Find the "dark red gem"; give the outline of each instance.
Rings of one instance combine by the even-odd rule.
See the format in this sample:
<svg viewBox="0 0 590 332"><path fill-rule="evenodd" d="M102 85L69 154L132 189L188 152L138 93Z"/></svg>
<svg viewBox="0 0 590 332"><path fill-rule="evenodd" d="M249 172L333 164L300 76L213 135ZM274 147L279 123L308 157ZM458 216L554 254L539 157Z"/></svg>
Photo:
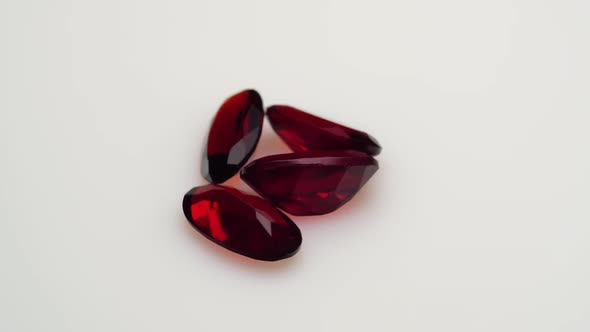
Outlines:
<svg viewBox="0 0 590 332"><path fill-rule="evenodd" d="M215 183L222 183L235 175L246 162L254 151L261 135L264 115L262 100L259 94L254 90L246 90L230 97L224 102L218 111L211 125L201 166L202 175L209 181Z"/></svg>
<svg viewBox="0 0 590 332"><path fill-rule="evenodd" d="M290 257L298 251L302 241L301 233L297 226L284 214L259 197L246 194L235 189L217 185L211 184L191 189L183 198L183 210L186 217L193 227L210 240L232 251L257 260L274 261Z"/></svg>
<svg viewBox="0 0 590 332"><path fill-rule="evenodd" d="M269 107L267 111L267 115L273 128L292 150L298 152L312 150L354 150L363 152L373 155L380 154L381 148L377 141L367 133L350 128L313 115L289 106L278 105Z"/></svg>
<svg viewBox="0 0 590 332"><path fill-rule="evenodd" d="M320 215L334 211L349 201L378 169L378 162L369 155L355 151L309 151L269 156L255 160L242 169L240 177L258 193L269 200L272 204L293 215Z"/></svg>

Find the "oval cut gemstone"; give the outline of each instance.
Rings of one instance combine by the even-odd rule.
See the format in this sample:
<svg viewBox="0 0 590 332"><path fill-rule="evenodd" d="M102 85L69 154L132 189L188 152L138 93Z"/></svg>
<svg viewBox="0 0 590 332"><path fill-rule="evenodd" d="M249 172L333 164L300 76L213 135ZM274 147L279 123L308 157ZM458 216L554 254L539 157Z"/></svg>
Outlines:
<svg viewBox="0 0 590 332"><path fill-rule="evenodd" d="M308 151L268 156L255 160L242 169L241 178L258 193L279 208L293 215L320 215L334 211L349 201L378 169L378 162L369 155L355 151Z"/></svg>
<svg viewBox="0 0 590 332"><path fill-rule="evenodd" d="M201 172L204 178L213 183L223 183L237 173L246 162L254 151L261 135L264 116L262 100L259 94L254 90L245 90L228 98L220 107L211 125L201 166Z"/></svg>
<svg viewBox="0 0 590 332"><path fill-rule="evenodd" d="M279 105L268 107L266 113L274 130L292 150L296 152L312 150L354 150L364 152L371 155L376 155L380 153L381 148L377 141L367 133L344 126L289 106Z"/></svg>
<svg viewBox="0 0 590 332"><path fill-rule="evenodd" d="M288 217L260 197L249 195L235 189L217 185L212 184L193 188L183 198L183 211L190 224L205 237L225 248L237 253L257 260L270 261L280 260L294 255L298 250L302 242L302 237L299 229Z"/></svg>

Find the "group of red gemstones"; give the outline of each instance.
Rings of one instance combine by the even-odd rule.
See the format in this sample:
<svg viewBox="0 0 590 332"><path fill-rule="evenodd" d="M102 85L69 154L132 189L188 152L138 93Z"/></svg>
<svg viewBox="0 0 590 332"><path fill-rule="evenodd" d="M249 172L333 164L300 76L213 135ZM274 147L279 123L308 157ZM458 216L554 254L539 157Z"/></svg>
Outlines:
<svg viewBox="0 0 590 332"><path fill-rule="evenodd" d="M315 116L289 106L272 106L267 109L266 114L274 130L294 152L264 157L253 161L242 168L254 151L261 136L264 114L262 99L255 90L246 90L230 97L223 103L212 122L201 167L202 175L213 184L193 188L184 196L183 203L184 214L193 227L210 240L234 252L257 260L274 261L290 257L298 251L302 241L301 232L291 219L275 207L297 216L320 215L334 211L349 201L378 169L378 162L371 156L380 153L381 148L374 138L365 133ZM263 198L249 195L235 189L219 185L235 175L241 168L240 177Z"/></svg>

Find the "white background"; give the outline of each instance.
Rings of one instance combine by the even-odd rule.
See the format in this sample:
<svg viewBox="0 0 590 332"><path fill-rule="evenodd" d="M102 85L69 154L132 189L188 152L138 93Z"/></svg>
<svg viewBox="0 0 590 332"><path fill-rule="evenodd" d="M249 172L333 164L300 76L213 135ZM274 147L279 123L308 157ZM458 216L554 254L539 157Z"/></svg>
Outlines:
<svg viewBox="0 0 590 332"><path fill-rule="evenodd" d="M587 0L307 1L139 1L125 0L83 1L3 0L0 5L0 331L496 331L590 331L590 65L590 4ZM245 88L257 88L267 105L284 102L371 133L383 146L378 173L352 202L330 216L295 218L305 237L301 252L291 259L273 264L248 260L213 245L189 227L180 209L182 196L190 187L205 183L199 174L200 150L211 118L224 98ZM287 150L267 124L255 157ZM228 183L244 189L237 178Z"/></svg>

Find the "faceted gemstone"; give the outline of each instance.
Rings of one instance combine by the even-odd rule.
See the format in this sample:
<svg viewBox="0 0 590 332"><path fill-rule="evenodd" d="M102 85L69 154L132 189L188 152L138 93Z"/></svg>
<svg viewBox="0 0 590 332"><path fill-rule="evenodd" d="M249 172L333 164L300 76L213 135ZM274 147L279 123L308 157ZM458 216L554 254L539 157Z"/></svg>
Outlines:
<svg viewBox="0 0 590 332"><path fill-rule="evenodd" d="M378 162L370 156L361 152L340 150L341 151L310 151L268 156L255 160L243 168L240 177L258 193L269 200L272 204L293 215L320 215L334 211L349 201L378 169Z"/></svg>
<svg viewBox="0 0 590 332"><path fill-rule="evenodd" d="M183 210L186 217L193 227L203 235L212 241L236 253L259 260L274 261L290 257L298 251L302 241L302 237L299 229L287 216L259 197L246 194L235 189L217 185L212 184L193 188L183 197Z"/></svg>
<svg viewBox="0 0 590 332"><path fill-rule="evenodd" d="M291 149L296 152L312 150L354 150L364 152L371 155L376 155L380 153L381 148L377 141L367 133L350 128L313 115L289 106L276 105L278 106L272 106L267 109L267 115L273 128Z"/></svg>
<svg viewBox="0 0 590 332"><path fill-rule="evenodd" d="M245 90L227 99L220 107L211 125L201 166L202 175L209 181L215 183L223 183L238 172L254 151L261 135L264 116L262 100L259 94L254 90Z"/></svg>

